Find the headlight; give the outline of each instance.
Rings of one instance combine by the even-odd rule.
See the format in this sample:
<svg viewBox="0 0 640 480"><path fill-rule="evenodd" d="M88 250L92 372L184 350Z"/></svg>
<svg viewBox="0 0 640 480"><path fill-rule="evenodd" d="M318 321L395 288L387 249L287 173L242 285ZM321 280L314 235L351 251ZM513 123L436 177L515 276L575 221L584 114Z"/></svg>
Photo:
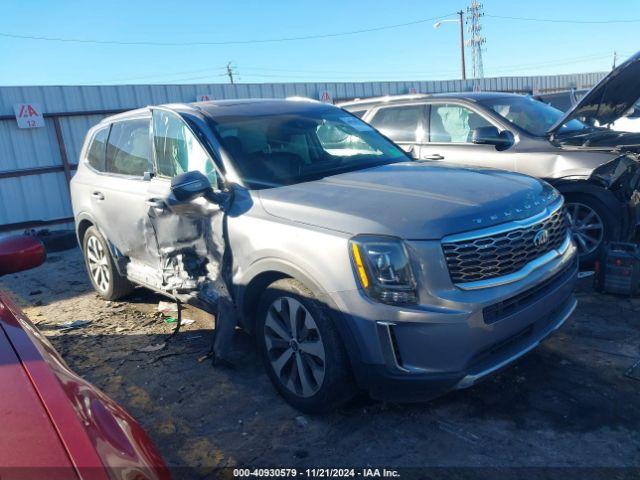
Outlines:
<svg viewBox="0 0 640 480"><path fill-rule="evenodd" d="M401 239L390 237L364 236L365 235L352 238L349 243L350 252L356 276L360 285L364 289L368 296L377 301L389 304L413 304L417 303L416 285L406 249Z"/></svg>

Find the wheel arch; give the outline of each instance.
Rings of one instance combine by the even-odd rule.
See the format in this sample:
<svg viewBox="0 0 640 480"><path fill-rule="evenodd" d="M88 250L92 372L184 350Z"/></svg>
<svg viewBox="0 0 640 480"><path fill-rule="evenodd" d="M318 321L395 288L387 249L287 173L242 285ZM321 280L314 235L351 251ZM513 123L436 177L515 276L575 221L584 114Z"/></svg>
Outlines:
<svg viewBox="0 0 640 480"><path fill-rule="evenodd" d="M79 246L83 250L83 243L86 232L92 225L97 228L95 220L88 214L84 213L79 215L76 219L76 234Z"/></svg>
<svg viewBox="0 0 640 480"><path fill-rule="evenodd" d="M284 260L276 259L267 259L255 264L251 268L246 281L236 287L236 303L240 310L242 327L253 333L255 324L255 313L262 294L270 284L280 279L289 278L297 280L312 290L318 299L325 303L331 300L326 292L313 277L298 267Z"/></svg>
<svg viewBox="0 0 640 480"><path fill-rule="evenodd" d="M614 220L613 231L613 238L622 238L628 227L624 214L623 202L620 201L612 191L595 184L588 180L564 180L560 179L552 183L564 196L581 195L592 197L603 205L608 211Z"/></svg>
<svg viewBox="0 0 640 480"><path fill-rule="evenodd" d="M593 183L587 179L583 180L566 180L561 179L554 181L549 182L564 195L579 194L593 196L611 210L616 215L621 203L611 191Z"/></svg>
<svg viewBox="0 0 640 480"><path fill-rule="evenodd" d="M348 355L350 363L358 382L362 377L362 356L354 333L350 327L350 322L344 320L344 315L324 288L309 274L298 267L284 260L272 258L264 260L251 266L251 274L246 276L251 279L244 285L237 286L235 290L236 294L235 300L241 315L240 321L242 328L255 335L255 315L262 293L272 283L283 278L291 278L300 282L310 289L326 310L330 313Z"/></svg>

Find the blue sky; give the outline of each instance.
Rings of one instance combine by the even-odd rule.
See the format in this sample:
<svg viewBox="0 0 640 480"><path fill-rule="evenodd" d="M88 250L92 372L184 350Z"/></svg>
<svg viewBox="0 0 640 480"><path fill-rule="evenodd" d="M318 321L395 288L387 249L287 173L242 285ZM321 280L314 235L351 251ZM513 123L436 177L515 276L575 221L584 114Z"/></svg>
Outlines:
<svg viewBox="0 0 640 480"><path fill-rule="evenodd" d="M249 44L168 46L81 43L10 38L2 34L108 41L173 43L242 41L329 34L393 25L444 15L466 7L471 1L401 0L269 0L200 1L190 0L115 0L89 1L53 0L3 0L0 9L0 85L51 85L149 83L211 83L226 82L224 67L231 60L238 82L416 80L459 78L459 50L457 25L448 22L439 29L432 28L434 21L365 33L308 40ZM623 59L640 48L636 38L640 21L640 0L527 1L484 0L483 32L487 40L484 61L485 76L569 73L608 70L611 66L615 49ZM634 23L551 23L496 18L489 15L582 21L639 20ZM467 51L467 71L471 70L470 55Z"/></svg>

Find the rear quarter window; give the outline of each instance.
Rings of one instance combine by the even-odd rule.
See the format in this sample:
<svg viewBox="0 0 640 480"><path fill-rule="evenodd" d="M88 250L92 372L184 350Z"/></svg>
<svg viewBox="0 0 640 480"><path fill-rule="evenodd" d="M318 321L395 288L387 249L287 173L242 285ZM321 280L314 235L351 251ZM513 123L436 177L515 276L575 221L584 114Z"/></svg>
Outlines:
<svg viewBox="0 0 640 480"><path fill-rule="evenodd" d="M105 165L106 147L109 130L109 126L102 128L96 132L91 140L88 148L87 159L90 166L96 170L101 172L105 172Z"/></svg>
<svg viewBox="0 0 640 480"><path fill-rule="evenodd" d="M107 172L131 176L143 176L145 172L149 170L150 141L150 119L133 119L116 122L112 125L108 140L106 151L106 168Z"/></svg>

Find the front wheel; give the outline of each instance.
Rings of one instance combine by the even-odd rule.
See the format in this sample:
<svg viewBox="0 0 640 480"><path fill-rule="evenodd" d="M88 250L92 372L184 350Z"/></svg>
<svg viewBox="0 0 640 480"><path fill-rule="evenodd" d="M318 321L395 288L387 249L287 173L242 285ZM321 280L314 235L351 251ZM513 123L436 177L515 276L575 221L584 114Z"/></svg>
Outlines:
<svg viewBox="0 0 640 480"><path fill-rule="evenodd" d="M615 219L612 213L596 198L589 195L573 194L566 197L566 206L570 229L578 251L579 258L581 265L590 265L599 257L602 252L605 242L615 238Z"/></svg>
<svg viewBox="0 0 640 480"><path fill-rule="evenodd" d="M116 267L106 242L96 227L92 226L85 233L83 240L83 251L86 268L92 284L94 288L101 297L106 300L116 300L124 296L133 290L133 286L125 277L121 276Z"/></svg>
<svg viewBox="0 0 640 480"><path fill-rule="evenodd" d="M273 283L263 293L258 311L257 328L256 328L258 347L269 377L280 394L294 407L307 413L317 413L331 410L351 399L355 393L355 389L346 352L333 321L309 289L295 279L283 279Z"/></svg>

